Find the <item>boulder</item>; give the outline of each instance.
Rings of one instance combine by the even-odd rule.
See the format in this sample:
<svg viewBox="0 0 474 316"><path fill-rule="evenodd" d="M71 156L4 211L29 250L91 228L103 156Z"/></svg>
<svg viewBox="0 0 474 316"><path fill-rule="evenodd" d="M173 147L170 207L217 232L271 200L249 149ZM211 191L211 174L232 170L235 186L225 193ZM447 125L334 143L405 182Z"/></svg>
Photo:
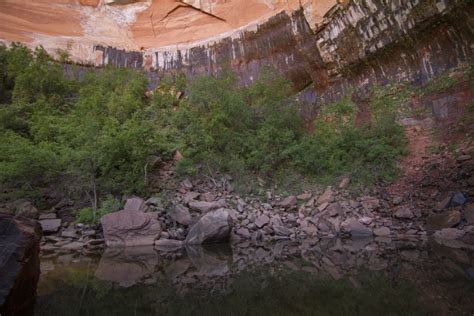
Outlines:
<svg viewBox="0 0 474 316"><path fill-rule="evenodd" d="M24 199L20 199L12 203L11 206L15 211L15 214L18 216L25 217L33 219L36 219L38 216L38 211L31 202Z"/></svg>
<svg viewBox="0 0 474 316"><path fill-rule="evenodd" d="M130 246L153 245L155 240L159 238L161 233L161 227L159 222L155 213L145 213L139 209L140 204L135 204L138 208L135 207L126 209L105 215L101 219L105 241L107 246Z"/></svg>
<svg viewBox="0 0 474 316"><path fill-rule="evenodd" d="M284 208L290 208L294 207L297 203L297 197L292 195L287 197L284 200L279 203L280 206Z"/></svg>
<svg viewBox="0 0 474 316"><path fill-rule="evenodd" d="M191 224L192 222L192 217L188 209L184 206L180 204L178 204L171 210L169 214L172 219L178 223L187 226Z"/></svg>
<svg viewBox="0 0 474 316"><path fill-rule="evenodd" d="M54 233L58 231L61 226L61 219L47 219L43 220L40 220L39 222L42 228L43 232L48 233Z"/></svg>
<svg viewBox="0 0 474 316"><path fill-rule="evenodd" d="M460 211L456 210L451 210L436 214L433 214L427 218L427 229L430 231L439 230L445 228L450 228L457 225L461 220L461 215Z"/></svg>
<svg viewBox="0 0 474 316"><path fill-rule="evenodd" d="M397 210L394 214L395 217L399 219L411 219L415 217L414 213L407 207L401 207L397 209Z"/></svg>
<svg viewBox="0 0 474 316"><path fill-rule="evenodd" d="M355 218L350 218L346 220L341 224L341 228L342 232L349 234L353 237L373 236L371 235L373 235L372 231L367 227L362 224Z"/></svg>
<svg viewBox="0 0 474 316"><path fill-rule="evenodd" d="M166 239L160 239L155 241L155 249L162 251L168 251L170 252L175 251L181 249L184 245L183 241L178 240Z"/></svg>
<svg viewBox="0 0 474 316"><path fill-rule="evenodd" d="M255 225L259 228L261 228L269 223L270 221L269 217L265 215L260 215L255 221Z"/></svg>
<svg viewBox="0 0 474 316"><path fill-rule="evenodd" d="M194 210L199 211L205 213L215 209L225 207L226 203L224 199L219 200L211 202L203 201L194 201L189 203L189 207Z"/></svg>
<svg viewBox="0 0 474 316"><path fill-rule="evenodd" d="M10 216L11 215L0 214L0 315L33 315L36 292L36 288L40 273L40 265L39 256L41 233L41 227L37 222L29 219Z"/></svg>
<svg viewBox="0 0 474 316"><path fill-rule="evenodd" d="M126 211L138 211L145 212L147 209L146 203L143 199L136 197L132 198L127 199L124 209Z"/></svg>
<svg viewBox="0 0 474 316"><path fill-rule="evenodd" d="M187 236L186 241L187 244L197 244L214 243L225 242L229 240L230 234L232 227L232 219L228 211L223 209L211 211L200 218L191 228Z"/></svg>

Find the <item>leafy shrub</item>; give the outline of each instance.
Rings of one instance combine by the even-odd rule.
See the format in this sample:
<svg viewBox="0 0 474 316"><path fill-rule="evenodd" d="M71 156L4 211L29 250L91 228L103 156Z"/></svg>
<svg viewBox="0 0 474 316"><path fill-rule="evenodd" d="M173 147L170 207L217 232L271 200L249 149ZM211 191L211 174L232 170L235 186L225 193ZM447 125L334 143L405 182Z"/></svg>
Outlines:
<svg viewBox="0 0 474 316"><path fill-rule="evenodd" d="M140 193L146 189L145 173L153 171L148 162L150 155L170 156L175 147L172 138L173 132L162 132L160 128L164 123L163 115L146 99L147 79L142 73L124 69L105 69L98 73L90 71L82 81L70 80L65 77L61 65L53 61L41 47L32 53L23 46L14 44L11 48L1 47L0 52L0 68L6 71L2 79L2 87L6 88L0 97L6 104L0 104L0 136L1 140L0 167L0 184L10 187L25 187L35 188L59 184L68 192L89 196L92 201L113 192Z"/></svg>
<svg viewBox="0 0 474 316"><path fill-rule="evenodd" d="M294 107L284 102L291 92L289 83L270 70L265 70L255 84L247 88L242 88L237 84L235 76L230 73L225 73L219 77L213 77L205 76L196 78L190 85L188 99L182 104L175 118L175 125L180 132L180 143L183 148L184 156L194 161L215 167L223 171L239 173L245 170L254 170L259 172L268 173L286 163L291 159L289 150L302 134L302 123ZM183 162L180 164L188 166L190 164Z"/></svg>
<svg viewBox="0 0 474 316"><path fill-rule="evenodd" d="M226 71L218 77L201 76L188 83L182 76L162 79L160 86L151 97L147 97L147 79L142 73L125 69L105 69L99 72L88 72L83 80L70 80L65 77L61 65L53 61L41 47L32 52L23 46L14 44L9 49L0 45L0 85L0 180L0 184L12 188L32 190L49 186L62 187L67 193L87 197L91 202L92 210L85 209L78 212L78 217L85 221L96 222L103 209L99 208L101 198L110 194L125 193L141 194L147 190L148 175L154 171L149 157L158 156L163 160L169 159L177 148L186 158L178 163L178 174L194 174L200 170L205 172L215 169L239 176L272 178L277 175L299 173L310 176L319 181L330 181L342 174L350 174L367 182L390 179L396 174L395 160L403 151L404 141L402 128L395 123L396 108L400 101L400 91L375 91L371 102L372 122L365 126L356 126L354 120L358 108L348 99L332 104L325 105L314 125L314 132L308 134L297 111L298 104L289 98L292 92L290 83L270 69L263 70L253 85L246 87L239 86L235 75Z"/></svg>
<svg viewBox="0 0 474 316"><path fill-rule="evenodd" d="M339 102L326 106L321 114L314 124L314 133L305 136L299 144L295 146L295 166L305 173L314 175L324 182L330 181L342 175L350 174L355 182L362 182L367 185L378 180L388 181L394 178L397 173L396 158L403 154L406 142L403 128L396 123L394 109L383 104L384 111L379 111L381 103L379 99L372 100L371 106L372 112L372 121L367 124L356 126L355 121L356 106L347 98Z"/></svg>
<svg viewBox="0 0 474 316"><path fill-rule="evenodd" d="M102 202L102 207L95 211L93 208L85 208L81 209L76 212L76 218L75 223L91 224L98 224L101 217L107 214L118 211L122 208L123 204L120 200L114 198L113 196L109 195Z"/></svg>

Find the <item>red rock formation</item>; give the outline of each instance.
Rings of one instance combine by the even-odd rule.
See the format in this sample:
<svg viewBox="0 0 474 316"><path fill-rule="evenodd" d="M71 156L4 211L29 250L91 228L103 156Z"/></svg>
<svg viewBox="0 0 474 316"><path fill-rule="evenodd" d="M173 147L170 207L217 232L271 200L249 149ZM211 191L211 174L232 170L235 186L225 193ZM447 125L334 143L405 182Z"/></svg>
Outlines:
<svg viewBox="0 0 474 316"><path fill-rule="evenodd" d="M7 0L0 3L0 38L7 41L20 40L31 46L41 44L53 54L57 48L68 50L73 61L98 67L109 64L119 67L143 68L156 74L183 72L189 76L205 73L216 74L229 65L239 76L243 84L253 82L263 66L272 65L292 80L297 91L312 84L315 88L307 98L334 99L345 93L346 87L353 85L364 88L370 85L402 80L423 83L442 72L472 59L474 5L468 0L410 0L388 4L373 0L198 0L104 0L97 2L93 0L42 0L31 2L24 0Z"/></svg>

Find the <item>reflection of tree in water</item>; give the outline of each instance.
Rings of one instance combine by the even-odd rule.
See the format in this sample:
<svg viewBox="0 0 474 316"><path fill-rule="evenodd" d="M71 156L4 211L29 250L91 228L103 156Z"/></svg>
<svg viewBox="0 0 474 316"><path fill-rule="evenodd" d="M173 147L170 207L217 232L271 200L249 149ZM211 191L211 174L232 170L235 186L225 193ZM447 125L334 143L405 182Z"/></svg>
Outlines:
<svg viewBox="0 0 474 316"><path fill-rule="evenodd" d="M456 257L445 249L441 251L414 243L394 243L383 247L372 240L362 240L342 242L332 240L309 245L295 244L286 242L268 245L215 248L194 247L178 253L166 254L135 249L119 252L104 254L100 262L91 262L87 271L85 263L57 268L44 276L41 283L37 308L37 315L75 315L79 314L102 315L116 314L121 315L162 315L258 315L316 314L321 315L378 315L382 314L401 315L416 315L437 312L438 306L431 307L430 300L420 300L433 282L446 282L454 291L439 304L445 304L449 300L460 303L458 310L469 308L470 303L457 299L460 293L468 298L473 289L466 288L466 276L444 274L444 281L432 275L446 268L443 264L449 256ZM466 262L471 262L472 253L464 255L455 254ZM463 272L466 265L457 268ZM44 291L45 285L49 285L49 291ZM138 268L129 269L131 264ZM99 271L107 271L104 276Z"/></svg>

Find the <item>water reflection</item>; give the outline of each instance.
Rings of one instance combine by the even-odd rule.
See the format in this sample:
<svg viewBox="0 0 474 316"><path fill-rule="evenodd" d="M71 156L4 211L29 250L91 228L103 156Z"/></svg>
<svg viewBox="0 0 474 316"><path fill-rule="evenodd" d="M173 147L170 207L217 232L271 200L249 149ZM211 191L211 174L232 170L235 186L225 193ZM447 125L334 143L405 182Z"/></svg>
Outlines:
<svg viewBox="0 0 474 316"><path fill-rule="evenodd" d="M116 283L123 287L129 287L141 281L154 272L159 260L159 254L151 247L137 247L115 248L107 248L100 260L96 271L95 272L95 277L100 280L111 281Z"/></svg>
<svg viewBox="0 0 474 316"><path fill-rule="evenodd" d="M81 314L104 315L116 314L159 315L215 315L284 315L315 314L322 315L373 314L416 315L432 314L447 315L471 315L474 311L473 253L426 241L389 242L385 240L359 239L353 240L330 239L321 241L309 240L297 243L286 240L270 244L247 243L207 247L195 246L169 253L159 252L151 248L107 249L100 258L74 257L59 257L42 261L42 274L39 285L36 311L37 315L77 315Z"/></svg>

